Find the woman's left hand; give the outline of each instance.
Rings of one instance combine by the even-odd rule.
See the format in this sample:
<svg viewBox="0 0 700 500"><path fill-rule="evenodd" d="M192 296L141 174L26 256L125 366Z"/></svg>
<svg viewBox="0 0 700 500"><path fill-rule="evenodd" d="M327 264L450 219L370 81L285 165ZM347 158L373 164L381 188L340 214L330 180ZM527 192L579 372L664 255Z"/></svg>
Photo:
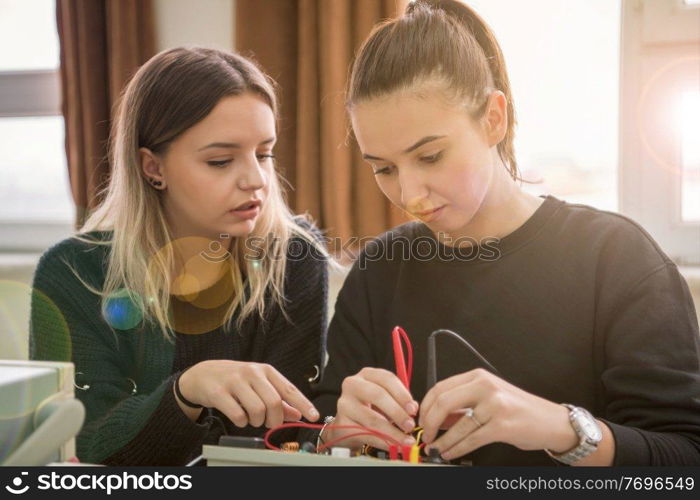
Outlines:
<svg viewBox="0 0 700 500"><path fill-rule="evenodd" d="M453 459L462 456L490 443L499 442L507 443L523 450L536 450L547 449L556 453L566 452L578 444L578 437L569 421L567 408L522 390L486 370L476 369L439 382L427 393L420 406L419 424L424 430L422 438L428 448L437 448L445 459ZM440 428L450 428L439 439L434 440ZM472 408L473 418L464 415L466 408Z"/></svg>

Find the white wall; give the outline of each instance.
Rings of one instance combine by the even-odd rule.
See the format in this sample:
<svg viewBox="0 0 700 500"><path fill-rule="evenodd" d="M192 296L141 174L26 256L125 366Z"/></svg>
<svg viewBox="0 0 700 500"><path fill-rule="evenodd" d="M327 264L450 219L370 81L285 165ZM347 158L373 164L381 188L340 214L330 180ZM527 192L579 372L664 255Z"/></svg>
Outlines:
<svg viewBox="0 0 700 500"><path fill-rule="evenodd" d="M182 45L197 45L226 50L234 50L235 0L155 0L154 4L156 27L156 47L158 51Z"/></svg>

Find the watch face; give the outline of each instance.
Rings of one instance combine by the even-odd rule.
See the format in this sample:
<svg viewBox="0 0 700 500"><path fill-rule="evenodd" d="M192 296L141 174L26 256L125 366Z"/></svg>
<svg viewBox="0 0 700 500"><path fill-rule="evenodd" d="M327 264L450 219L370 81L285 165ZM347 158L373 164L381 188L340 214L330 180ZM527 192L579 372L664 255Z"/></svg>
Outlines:
<svg viewBox="0 0 700 500"><path fill-rule="evenodd" d="M596 441L602 440L602 434L599 425L591 417L583 416L578 420L582 430L589 439Z"/></svg>

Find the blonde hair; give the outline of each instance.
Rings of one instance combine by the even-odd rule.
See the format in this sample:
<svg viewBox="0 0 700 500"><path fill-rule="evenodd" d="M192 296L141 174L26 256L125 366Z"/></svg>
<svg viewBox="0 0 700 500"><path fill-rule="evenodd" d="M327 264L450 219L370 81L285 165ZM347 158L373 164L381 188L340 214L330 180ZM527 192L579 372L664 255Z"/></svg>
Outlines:
<svg viewBox="0 0 700 500"><path fill-rule="evenodd" d="M173 340L171 319L168 314L175 258L171 243L172 239L158 191L148 184L141 171L139 148L145 147L156 153L163 153L179 135L208 115L222 97L250 92L264 98L278 118L274 82L251 61L237 54L205 48L175 48L158 53L139 69L123 92L111 133L110 147L111 177L103 201L89 216L74 238L91 244L112 245L103 290L97 290L81 280L85 286L102 296L103 311L107 299L125 289L130 300L142 309L144 319L155 324L167 339ZM295 236L303 238L327 261L332 261L325 247L310 230L299 225L287 205L277 173L271 177L268 196L251 235L233 242L230 254L234 297L225 315L225 324L230 327L234 315L239 312L236 323L239 327L245 318L256 312L262 317L265 310L266 291L270 290L272 299L284 310L284 284L287 261L286 252L290 239ZM246 259L245 241L254 236L264 242L261 260ZM100 240L87 235L93 231L114 231L110 240ZM250 287L248 296L244 293L246 281Z"/></svg>

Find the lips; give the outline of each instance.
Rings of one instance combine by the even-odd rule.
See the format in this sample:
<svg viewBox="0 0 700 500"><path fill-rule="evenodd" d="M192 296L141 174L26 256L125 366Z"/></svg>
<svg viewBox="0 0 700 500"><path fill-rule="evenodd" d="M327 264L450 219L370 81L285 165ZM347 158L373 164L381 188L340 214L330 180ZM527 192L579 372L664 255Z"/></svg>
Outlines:
<svg viewBox="0 0 700 500"><path fill-rule="evenodd" d="M444 205L439 207L432 209L419 212L413 212L414 215L420 218L427 218L431 217L431 216L444 208Z"/></svg>
<svg viewBox="0 0 700 500"><path fill-rule="evenodd" d="M232 210L235 211L245 211L260 207L261 205L261 200L257 199L253 199L246 202L244 202Z"/></svg>
<svg viewBox="0 0 700 500"><path fill-rule="evenodd" d="M443 207L439 207L433 209L420 212L415 212L415 215L420 217L424 217L429 215L441 209Z"/></svg>

